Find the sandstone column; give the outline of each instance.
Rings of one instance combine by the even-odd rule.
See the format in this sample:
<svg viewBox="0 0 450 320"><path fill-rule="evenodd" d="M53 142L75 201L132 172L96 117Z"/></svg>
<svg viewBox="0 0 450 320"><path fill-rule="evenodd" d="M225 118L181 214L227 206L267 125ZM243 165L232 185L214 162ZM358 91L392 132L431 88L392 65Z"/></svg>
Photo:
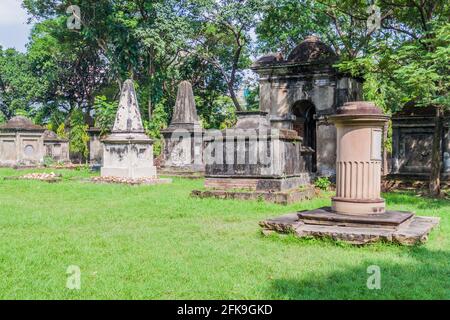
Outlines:
<svg viewBox="0 0 450 320"><path fill-rule="evenodd" d="M368 214L377 214L385 212L385 202L380 195L382 156L383 128L389 117L384 115L373 103L357 101L345 103L338 111L336 115L330 117L337 129L336 195L332 200L332 211L339 213L359 215Z"/></svg>

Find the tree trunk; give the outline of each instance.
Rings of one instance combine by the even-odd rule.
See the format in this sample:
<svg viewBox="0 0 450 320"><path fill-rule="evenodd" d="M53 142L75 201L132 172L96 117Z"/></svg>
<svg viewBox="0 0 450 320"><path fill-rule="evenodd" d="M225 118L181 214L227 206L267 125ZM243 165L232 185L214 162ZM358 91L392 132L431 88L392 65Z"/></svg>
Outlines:
<svg viewBox="0 0 450 320"><path fill-rule="evenodd" d="M242 108L240 104L234 91L234 89L232 85L228 85L229 92L232 100L234 104L237 111L242 111Z"/></svg>
<svg viewBox="0 0 450 320"><path fill-rule="evenodd" d="M432 154L431 170L429 188L430 195L436 197L440 196L441 191L440 189L441 167L442 160L441 157L442 152L441 148L442 144L442 139L443 123L442 118L443 108L439 106L440 107L436 107L435 128L433 139Z"/></svg>

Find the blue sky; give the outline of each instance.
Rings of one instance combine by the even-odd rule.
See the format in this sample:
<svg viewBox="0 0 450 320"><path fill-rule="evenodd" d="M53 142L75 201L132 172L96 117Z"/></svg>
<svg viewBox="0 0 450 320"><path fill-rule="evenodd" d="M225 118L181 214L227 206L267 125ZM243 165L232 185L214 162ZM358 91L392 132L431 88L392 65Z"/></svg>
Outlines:
<svg viewBox="0 0 450 320"><path fill-rule="evenodd" d="M28 41L28 37L31 29L31 25L26 25L27 17L26 11L21 7L22 1L20 0L0 0L0 45L4 48L8 48L12 47L22 52L25 52L25 46Z"/></svg>

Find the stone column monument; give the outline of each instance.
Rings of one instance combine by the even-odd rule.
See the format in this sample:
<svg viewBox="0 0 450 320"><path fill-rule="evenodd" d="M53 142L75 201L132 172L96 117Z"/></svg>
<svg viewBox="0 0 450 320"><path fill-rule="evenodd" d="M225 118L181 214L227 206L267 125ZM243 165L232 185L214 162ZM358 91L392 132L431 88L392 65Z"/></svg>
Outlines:
<svg viewBox="0 0 450 320"><path fill-rule="evenodd" d="M383 127L390 117L383 115L381 110L371 103L367 102L350 102L339 108L336 115L330 116L330 120L334 123L337 129L337 150L336 173L336 195L332 200L332 208L334 212L350 214L376 214L385 212L385 202L380 195L382 158Z"/></svg>
<svg viewBox="0 0 450 320"><path fill-rule="evenodd" d="M121 91L120 101L113 129L110 135L102 141L104 145L103 166L101 169L101 176L121 177L134 179L143 178L156 178L156 168L153 164L153 148L152 141L145 133L132 80L126 80Z"/></svg>
<svg viewBox="0 0 450 320"><path fill-rule="evenodd" d="M289 214L260 222L264 232L280 231L285 232L293 232L299 237L327 237L356 244L363 244L381 240L410 245L426 241L429 233L439 222L439 218L431 217L416 216L410 212L385 210L385 203L380 194L380 182L381 172L383 127L388 118L373 103L365 102L348 102L338 109L338 113L330 118L337 128L337 171L336 196L332 198L332 207L325 207L313 210Z"/></svg>
<svg viewBox="0 0 450 320"><path fill-rule="evenodd" d="M163 162L162 169L164 173L175 174L184 174L182 175L199 173L204 171L203 156L203 130L200 125L196 109L192 87L188 81L182 81L178 87L177 99L174 107L172 120L168 128L162 131L164 139Z"/></svg>

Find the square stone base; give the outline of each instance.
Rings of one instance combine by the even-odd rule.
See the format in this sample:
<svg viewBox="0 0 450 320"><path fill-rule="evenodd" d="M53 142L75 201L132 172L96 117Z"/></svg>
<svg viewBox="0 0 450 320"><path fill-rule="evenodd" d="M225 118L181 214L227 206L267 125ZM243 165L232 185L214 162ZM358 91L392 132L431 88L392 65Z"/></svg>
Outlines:
<svg viewBox="0 0 450 320"><path fill-rule="evenodd" d="M152 166L147 167L134 167L130 168L108 167L101 167L101 176L108 177L119 177L136 179L143 178L149 178L157 176L156 167Z"/></svg>
<svg viewBox="0 0 450 320"><path fill-rule="evenodd" d="M438 225L440 219L436 217L420 217L408 212L388 211L385 214L360 216L336 214L331 211L329 207L319 208L321 209L288 214L276 218L264 220L259 223L264 234L268 234L272 232L287 233L292 233L301 238L313 237L322 238L330 238L334 240L339 240L354 244L366 244L381 241L392 242L407 245L413 245L423 243L427 241L428 235L434 227Z"/></svg>
<svg viewBox="0 0 450 320"><path fill-rule="evenodd" d="M206 188L225 190L240 189L246 189L254 191L263 191L270 192L287 191L295 189L301 186L309 185L310 181L309 174L305 173L295 176L278 178L272 177L244 177L236 176L230 177L210 176L206 176L205 183Z"/></svg>
<svg viewBox="0 0 450 320"><path fill-rule="evenodd" d="M163 166L158 169L158 171L159 175L173 177L179 177L189 179L199 179L204 178L204 170L199 170L202 168L194 167L188 167L184 168L170 167Z"/></svg>
<svg viewBox="0 0 450 320"><path fill-rule="evenodd" d="M220 199L254 200L261 200L274 203L285 205L313 198L315 194L314 188L311 186L305 186L302 190L301 188L284 191L275 192L265 191L250 191L216 190L200 191L202 190L193 190L191 193L191 197L206 198L210 197Z"/></svg>

